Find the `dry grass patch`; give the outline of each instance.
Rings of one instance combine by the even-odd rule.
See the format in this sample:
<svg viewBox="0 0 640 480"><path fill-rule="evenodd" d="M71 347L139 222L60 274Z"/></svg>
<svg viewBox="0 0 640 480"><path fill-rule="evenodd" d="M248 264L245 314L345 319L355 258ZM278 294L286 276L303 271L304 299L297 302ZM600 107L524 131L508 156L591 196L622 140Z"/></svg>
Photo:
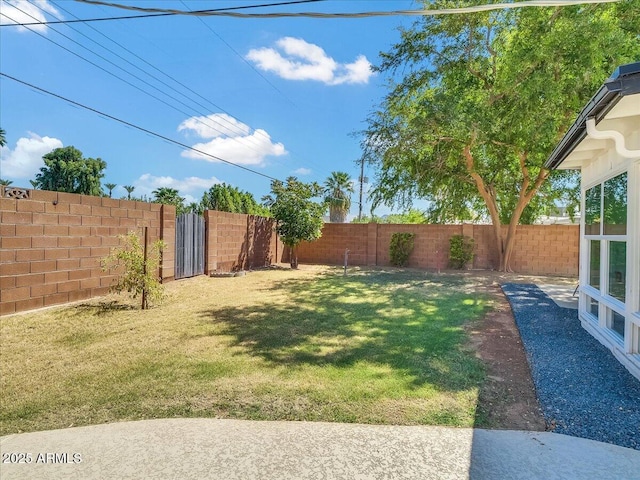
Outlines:
<svg viewBox="0 0 640 480"><path fill-rule="evenodd" d="M253 272L242 278L197 278L169 283L165 304L143 312L119 298L111 297L75 305L7 317L1 321L1 367L2 410L0 414L0 434L136 419L167 417L218 417L275 420L303 420L398 424L473 425L479 388L484 378L483 367L470 349L465 328L483 316L489 307L489 298L466 289L464 278L431 275L425 272L393 270L354 270L345 278L337 268L307 267L297 271L283 269Z"/></svg>

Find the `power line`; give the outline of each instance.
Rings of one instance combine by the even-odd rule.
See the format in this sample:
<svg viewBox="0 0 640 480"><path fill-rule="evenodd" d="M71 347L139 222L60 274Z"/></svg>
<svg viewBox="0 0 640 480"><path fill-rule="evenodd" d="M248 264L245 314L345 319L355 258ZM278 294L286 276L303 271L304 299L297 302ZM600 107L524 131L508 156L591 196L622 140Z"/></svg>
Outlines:
<svg viewBox="0 0 640 480"><path fill-rule="evenodd" d="M68 48L29 27L25 27L29 30L48 41L83 60L110 75L118 79L156 100L184 115L212 129L222 135L226 135L224 132L207 123L187 112L173 105L127 80ZM192 108L179 99L163 91L136 75L130 72L108 59L60 32L53 27L49 26L49 28L70 41L81 47L122 71L133 77L144 84L148 85L152 88L164 95L188 108ZM87 37L92 41L113 54L126 61L127 60L91 39ZM249 141L248 147L257 152L257 150L251 146L252 137L246 137ZM24 11L19 8L14 6L20 12L33 18L33 16ZM157 78L134 65L137 68L153 78ZM15 20L3 13L1 15L13 21ZM235 141L240 142L239 138L233 137L228 137ZM195 111L208 119L208 115ZM221 123L217 122L218 126Z"/></svg>
<svg viewBox="0 0 640 480"><path fill-rule="evenodd" d="M66 47L50 38L36 31L29 27L25 27L29 30L48 41L77 57L96 67L119 80L171 108L188 117L192 117L192 115L138 86L124 78ZM188 108L191 108L183 102L171 95L159 89L138 76L130 72L101 55L76 41L68 36L58 31L55 27L48 27L65 38L133 77L139 81L145 83L164 95ZM270 141L270 137L265 133L260 130L254 130L255 135L241 138L233 137L227 137L252 150L259 151L255 148L258 144L257 136L262 136ZM166 85L166 83L135 65L116 53L70 26L74 30L114 55L125 61L147 75ZM185 85L178 83L235 119L235 117L210 101L195 92ZM212 125L202 121L202 119L195 117L195 121L208 127L222 134L223 133ZM226 119L220 118L235 128L239 128ZM1 12L0 14L14 21L14 19ZM31 16L26 12L18 8L23 14ZM166 74L165 75L177 82L178 81ZM204 118L208 120L206 114L202 114ZM177 92L187 98L183 93ZM123 48L118 42L114 42ZM217 124L224 128L219 122ZM144 59L140 59L146 63ZM228 130L233 131L229 127Z"/></svg>
<svg viewBox="0 0 640 480"><path fill-rule="evenodd" d="M163 17L179 15L176 13L154 13L152 14L133 15L127 16L92 18L86 19L66 20L62 20L38 22L20 23L0 24L0 27L15 26L31 26L57 24L86 23L90 22L107 21L146 18ZM234 7L228 7L215 9L192 11L194 13L198 13L222 11L228 11L255 8L271 7L276 6L284 6L298 4L319 2L327 0L294 0L284 2L244 6Z"/></svg>
<svg viewBox="0 0 640 480"><path fill-rule="evenodd" d="M210 105L219 110L234 118L236 117L224 109L196 92L170 75L161 70L143 58L124 46L103 33L91 25L86 25L100 35L163 75L206 102ZM69 27L94 43L98 45L160 83L185 98L202 108L208 110L206 106L190 97L157 77L96 41L86 35L74 27L70 26ZM230 130L240 134L244 133L236 125L225 118L220 118L220 120L227 124L223 126L220 121L214 121L214 123ZM61 7L54 2L50 2L55 6L70 15L75 16L75 15ZM156 88L157 90L182 104L188 108L190 107L174 97L170 96ZM211 125L198 120L198 122L210 127L219 133L224 134ZM192 109L209 120L210 120L204 112Z"/></svg>
<svg viewBox="0 0 640 480"><path fill-rule="evenodd" d="M354 13L291 12L273 13L241 13L229 11L186 11L173 9L151 8L139 7L113 3L100 0L74 0L82 3L105 6L140 12L172 13L178 15L201 16L213 16L239 18L260 18L264 19L283 18L313 18L322 19L359 18L393 16L428 16L483 12L497 10L531 7L560 7L573 5L588 4L613 3L622 0L529 0L507 3L498 3L456 8L439 9L406 10L384 11L374 11Z"/></svg>
<svg viewBox="0 0 640 480"><path fill-rule="evenodd" d="M67 102L72 105L95 113L103 117L113 120L122 124L181 147L206 156L227 164L244 170L271 180L277 180L279 179L238 164L232 162L190 146L130 122L126 121L65 97L17 78L0 71L0 75L9 79L38 91Z"/></svg>
<svg viewBox="0 0 640 480"><path fill-rule="evenodd" d="M106 113L86 105L50 91L0 71L0 76L7 78L30 88L36 91L59 99L68 103L72 106L87 110L97 114L104 118L110 119L126 126L143 132L151 136L159 138L167 142L219 161L273 181L283 181L276 178L230 161L195 148L148 129ZM360 202L351 202L358 204Z"/></svg>
<svg viewBox="0 0 640 480"><path fill-rule="evenodd" d="M238 57L245 63L259 76L276 91L284 97L290 103L295 106L295 104L280 90L271 82L258 70L243 56L238 52L227 42L209 25L201 18L197 17L198 20L214 35L221 41ZM179 0L188 10L188 7L183 0Z"/></svg>

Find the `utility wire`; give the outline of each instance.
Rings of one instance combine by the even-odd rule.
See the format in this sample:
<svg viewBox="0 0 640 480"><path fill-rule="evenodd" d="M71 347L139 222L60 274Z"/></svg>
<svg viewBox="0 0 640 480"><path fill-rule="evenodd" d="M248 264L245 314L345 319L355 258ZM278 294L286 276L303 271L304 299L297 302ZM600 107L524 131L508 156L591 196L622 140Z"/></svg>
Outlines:
<svg viewBox="0 0 640 480"><path fill-rule="evenodd" d="M209 25L200 17L196 18L214 35L222 42L238 57L245 63L259 76L276 91L280 94L290 103L295 106L293 102L258 70L243 56L238 52L227 42ZM185 8L190 9L183 0L179 0Z"/></svg>
<svg viewBox="0 0 640 480"><path fill-rule="evenodd" d="M129 127L145 133L151 136L159 138L167 142L192 151L229 165L268 179L274 181L283 181L276 178L230 161L203 151L190 146L166 136L114 116L50 91L0 71L0 76L7 78L32 89L39 93L45 94L69 103L72 106L87 110L97 114L102 117L115 121ZM353 202L352 203L358 204L361 202Z"/></svg>
<svg viewBox="0 0 640 480"><path fill-rule="evenodd" d="M152 14L132 15L127 16L94 18L70 20L62 20L38 22L20 23L0 24L0 27L15 26L24 26L59 24L84 23L93 22L132 19L147 18L173 16L179 15L176 13L156 13ZM310 3L326 1L327 0L296 0L276 3L232 7L228 7L216 9L192 11L195 13L238 10L244 9L270 7L277 6L284 6L296 4Z"/></svg>
<svg viewBox="0 0 640 480"><path fill-rule="evenodd" d="M622 0L528 0L506 3L498 3L456 8L439 9L406 10L384 11L374 11L354 13L291 12L275 13L241 13L229 11L188 11L172 9L152 8L139 7L113 3L100 0L74 0L82 3L105 6L141 12L170 13L193 16L213 16L239 18L260 18L264 19L283 18L312 18L323 19L356 18L395 16L428 16L483 12L497 10L530 7L557 7L584 4L614 3Z"/></svg>
<svg viewBox="0 0 640 480"><path fill-rule="evenodd" d="M103 33L91 25L86 25L100 35L124 50L144 63L182 87L206 102L215 108L236 119L236 117L211 101L196 92L170 75L166 73L132 51ZM76 28L68 26L78 33L103 48L132 66L193 103L207 111L208 107L190 97L174 87L113 51L89 37ZM233 123L221 116L219 121L215 121L216 124L240 134L244 133ZM70 15L75 16L70 12L61 7L54 2L50 2L55 6ZM192 109L209 120L206 113ZM215 130L219 133L224 134L206 122L205 124ZM181 103L189 109L189 106L172 97L169 97ZM267 138L261 131L256 132ZM222 125L220 121L229 125ZM199 119L199 123L203 123Z"/></svg>
<svg viewBox="0 0 640 480"><path fill-rule="evenodd" d="M50 91L14 77L0 71L0 76L4 77L43 93L67 102L73 106L81 108L95 113L101 116L148 134L197 153L227 164L244 170L271 180L279 180L268 175L208 153L185 144L140 126L103 112Z"/></svg>
<svg viewBox="0 0 640 480"><path fill-rule="evenodd" d="M206 126L225 136L224 132L207 123L187 112L171 104L159 97L147 91L81 55L69 49L61 44L34 30L26 26L26 28L48 41L94 66L160 102L182 114L189 118L194 118L194 120ZM189 105L161 90L155 86L150 84L138 76L130 72L108 59L76 41L52 27L47 27L53 30L70 41L90 52L120 70L132 76L144 84L145 83L162 94L183 105L188 108L192 108ZM33 17L19 8L14 6L18 10L26 15ZM13 21L15 20L3 13L1 15ZM241 141L236 137L227 137L239 142ZM249 144L243 144L256 151L258 151ZM245 138L253 140L250 136ZM205 119L208 116L204 115Z"/></svg>

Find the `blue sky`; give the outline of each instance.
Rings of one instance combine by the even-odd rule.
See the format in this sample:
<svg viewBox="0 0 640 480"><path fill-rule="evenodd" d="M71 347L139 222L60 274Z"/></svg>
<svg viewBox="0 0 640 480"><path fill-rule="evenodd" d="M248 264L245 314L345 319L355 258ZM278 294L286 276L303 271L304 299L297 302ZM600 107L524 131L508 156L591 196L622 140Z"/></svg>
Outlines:
<svg viewBox="0 0 640 480"><path fill-rule="evenodd" d="M359 140L350 135L364 127L367 116L385 95L388 78L370 73L369 64L378 64L380 51L387 51L399 38L398 26L409 26L415 18L395 17L352 19L248 19L171 16L155 18L60 25L31 27L36 32L16 27L0 27L0 70L6 74L268 176L283 179L292 174L303 180L323 182L332 171L347 171L355 180L360 172L355 162L360 156ZM42 165L41 156L56 147L74 145L87 157L99 157L108 162L104 181L118 184L114 197L126 195L122 185L135 185L134 195L148 195L159 186L177 188L188 201L198 200L213 183L226 182L260 197L270 191L269 179L182 148L41 93L3 77L0 81L0 125L6 132L7 144L0 153L0 177L12 180L14 185L27 187ZM89 5L69 0L1 0L1 23L34 21L20 9L41 20L107 17L137 14L126 10ZM350 12L417 8L412 0L329 0L325 2L250 10L257 12L287 11ZM197 10L264 3L239 0L132 1L128 5ZM353 198L352 215L357 215L357 191ZM64 49L71 50L97 65L92 65Z"/></svg>

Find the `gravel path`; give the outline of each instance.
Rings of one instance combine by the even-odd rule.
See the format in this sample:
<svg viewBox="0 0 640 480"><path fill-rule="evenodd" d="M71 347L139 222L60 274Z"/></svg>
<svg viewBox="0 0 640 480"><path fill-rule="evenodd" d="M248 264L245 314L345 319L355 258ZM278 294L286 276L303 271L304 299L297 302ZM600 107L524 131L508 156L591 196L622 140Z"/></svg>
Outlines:
<svg viewBox="0 0 640 480"><path fill-rule="evenodd" d="M504 284L502 288L510 303L524 344L543 414L548 425L555 425L555 432L610 443L621 446L640 450L640 382L621 365L608 350L582 328L576 310L558 307L550 298L535 285Z"/></svg>

